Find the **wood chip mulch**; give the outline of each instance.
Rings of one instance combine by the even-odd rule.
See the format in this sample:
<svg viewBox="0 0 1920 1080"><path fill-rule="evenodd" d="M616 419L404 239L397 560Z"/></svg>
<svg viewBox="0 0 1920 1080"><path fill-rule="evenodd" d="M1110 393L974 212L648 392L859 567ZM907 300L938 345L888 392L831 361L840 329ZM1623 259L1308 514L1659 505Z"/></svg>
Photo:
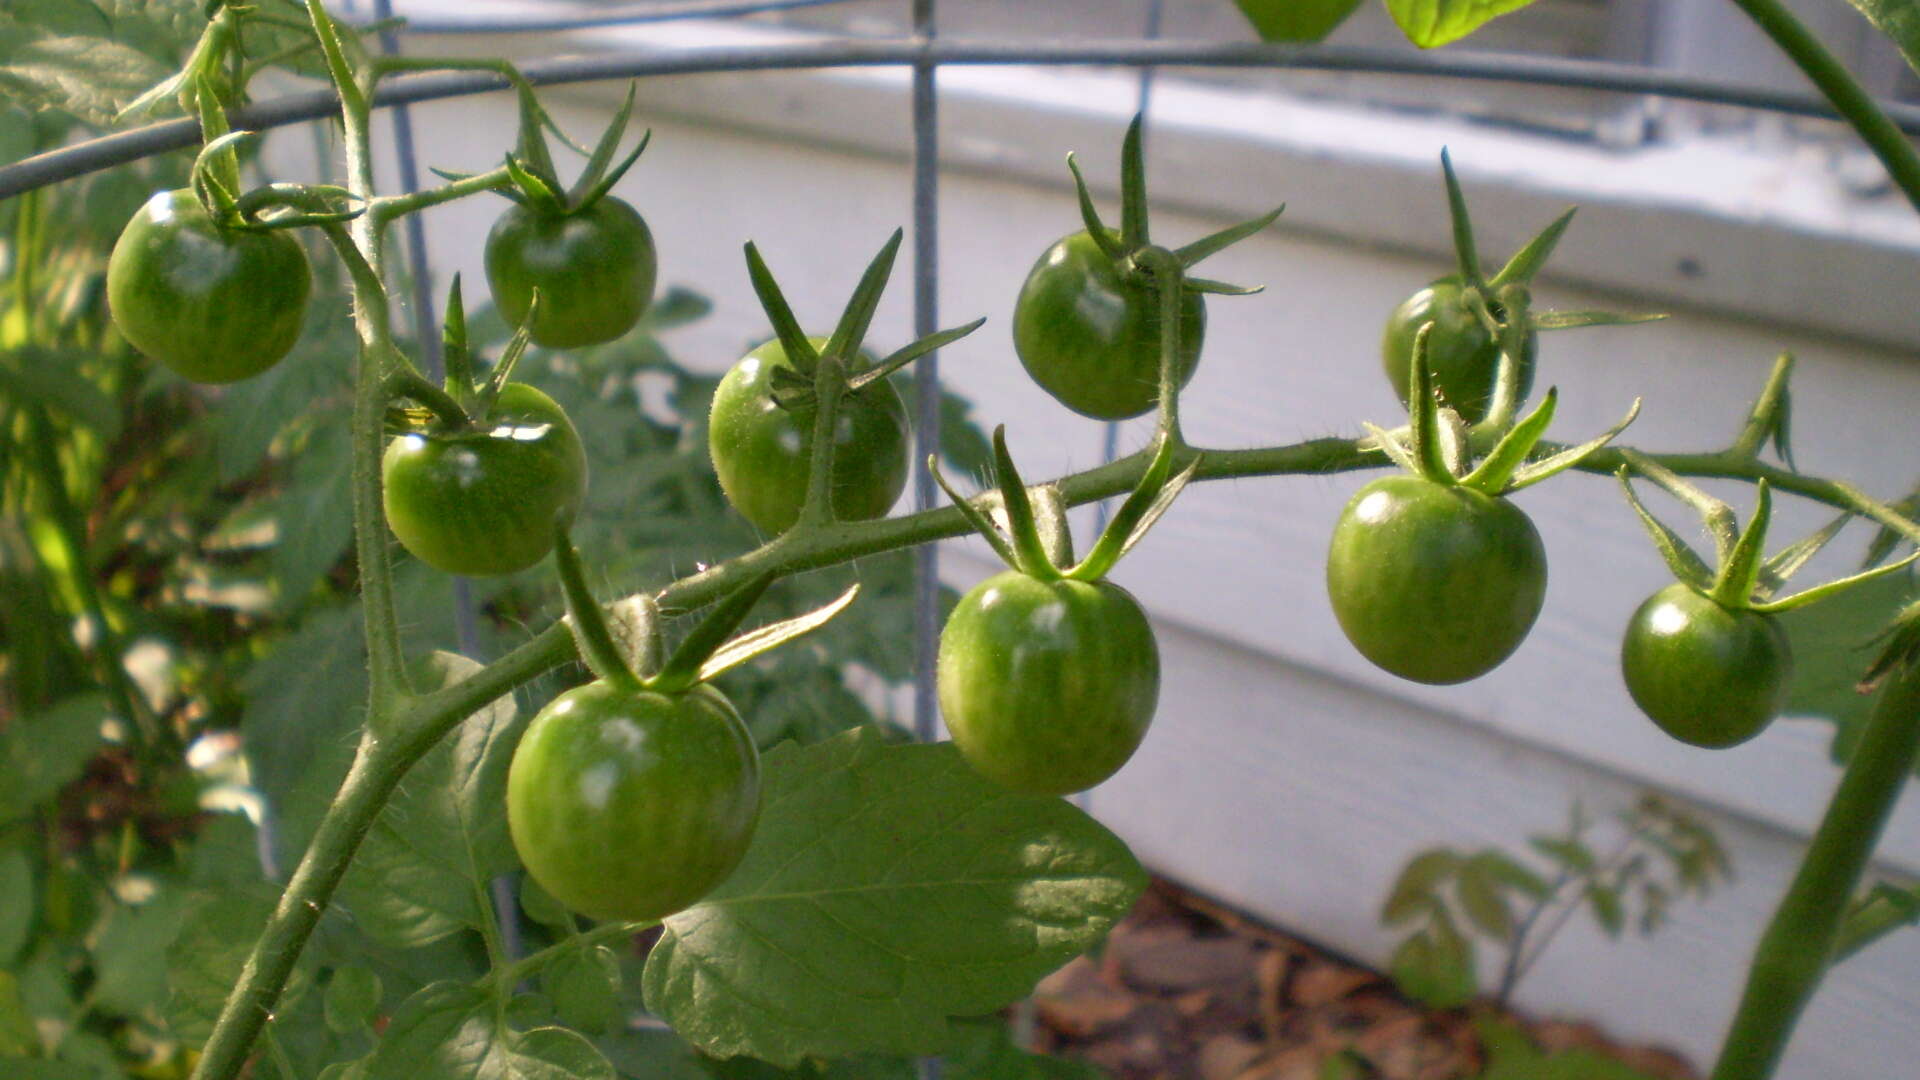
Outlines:
<svg viewBox="0 0 1920 1080"><path fill-rule="evenodd" d="M1096 1063L1119 1080L1317 1080L1322 1060L1349 1047L1367 1060L1379 1080L1462 1080L1478 1075L1485 1062L1469 1010L1433 1011L1403 998L1383 976L1167 883L1157 880L1097 957L1080 957L1041 983L1035 992L1035 1049ZM1665 1050L1616 1044L1593 1025L1501 1013L1526 1029L1544 1050L1583 1048L1615 1058L1660 1080L1696 1080L1698 1073L1681 1057Z"/></svg>

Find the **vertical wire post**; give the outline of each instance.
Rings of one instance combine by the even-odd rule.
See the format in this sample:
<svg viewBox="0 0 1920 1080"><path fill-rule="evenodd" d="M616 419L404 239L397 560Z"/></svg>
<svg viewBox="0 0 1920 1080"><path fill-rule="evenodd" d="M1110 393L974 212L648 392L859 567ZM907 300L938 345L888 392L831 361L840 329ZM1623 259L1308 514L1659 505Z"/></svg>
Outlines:
<svg viewBox="0 0 1920 1080"><path fill-rule="evenodd" d="M912 74L912 149L914 248L914 334L918 338L938 331L937 276L938 181L937 106L934 63L925 57L915 62ZM938 547L929 543L915 549L915 628L914 731L923 742L938 738L938 714L934 680L939 622ZM915 374L916 420L915 424L914 505L917 512L934 507L937 490L927 463L928 455L939 453L941 392L937 351L917 360ZM922 45L930 44L935 34L935 0L912 0L913 31Z"/></svg>
<svg viewBox="0 0 1920 1080"><path fill-rule="evenodd" d="M936 65L923 54L913 65L911 92L914 253L914 334L917 339L937 332L938 172ZM915 548L914 612L915 660L914 697L914 728L917 739L928 742L937 738L939 723L935 682L935 663L939 625L938 547L933 543ZM939 453L941 392L936 351L917 360L915 375L916 425L914 504L917 511L933 507L936 491L927 456ZM923 48L932 42L936 33L935 0L911 0L914 35ZM916 1061L916 1080L940 1080L943 1071L940 1059L928 1057Z"/></svg>

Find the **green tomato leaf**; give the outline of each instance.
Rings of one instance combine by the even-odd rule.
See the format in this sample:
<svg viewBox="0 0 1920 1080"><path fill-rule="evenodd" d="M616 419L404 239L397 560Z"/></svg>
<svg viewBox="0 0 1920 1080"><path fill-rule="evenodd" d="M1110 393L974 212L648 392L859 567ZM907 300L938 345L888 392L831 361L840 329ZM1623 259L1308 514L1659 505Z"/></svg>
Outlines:
<svg viewBox="0 0 1920 1080"><path fill-rule="evenodd" d="M1387 6L1393 17L1410 41L1423 48L1438 47L1470 35L1492 19L1527 6L1533 0L1387 0Z"/></svg>
<svg viewBox="0 0 1920 1080"><path fill-rule="evenodd" d="M1549 883L1528 867L1502 852L1492 849L1486 849L1472 856L1473 862L1495 881L1518 891L1534 900L1545 900L1552 891Z"/></svg>
<svg viewBox="0 0 1920 1080"><path fill-rule="evenodd" d="M1361 0L1236 0L1236 4L1264 41L1311 42L1322 40L1349 17L1359 6Z"/></svg>
<svg viewBox="0 0 1920 1080"><path fill-rule="evenodd" d="M1408 996L1433 1008L1455 1008L1469 1003L1478 991L1472 943L1443 922L1436 922L1433 926L1410 937L1397 948L1390 961L1389 972L1397 987Z"/></svg>
<svg viewBox="0 0 1920 1080"><path fill-rule="evenodd" d="M500 1026L492 1000L473 986L450 982L431 984L408 998L395 1013L379 1045L365 1066L365 1080L615 1080L616 1074L601 1052L582 1036L562 1028L546 1027L520 1032Z"/></svg>
<svg viewBox="0 0 1920 1080"><path fill-rule="evenodd" d="M16 401L38 402L50 405L65 417L96 432L104 442L111 443L120 431L121 418L118 403L93 381L80 373L80 365L89 357L78 350L50 350L29 346L9 354L0 365L0 391Z"/></svg>
<svg viewBox="0 0 1920 1080"><path fill-rule="evenodd" d="M1914 584L1908 574L1896 574L1863 583L1818 603L1774 616L1789 638L1795 661L1785 715L1821 718L1836 725L1831 755L1837 765L1848 761L1868 718L1874 697L1860 692L1859 684L1875 657L1874 640L1887 628L1911 596Z"/></svg>
<svg viewBox="0 0 1920 1080"><path fill-rule="evenodd" d="M1907 62L1916 72L1920 72L1920 0L1849 0L1858 10L1896 45Z"/></svg>
<svg viewBox="0 0 1920 1080"><path fill-rule="evenodd" d="M17 843L9 843L0 847L0 969L9 966L29 938L38 901L32 860L25 848Z"/></svg>
<svg viewBox="0 0 1920 1080"><path fill-rule="evenodd" d="M1539 835L1530 838L1529 843L1543 855L1576 874L1590 873L1598 861L1591 849L1583 842L1574 838Z"/></svg>
<svg viewBox="0 0 1920 1080"><path fill-rule="evenodd" d="M162 888L140 905L117 905L108 915L92 953L96 978L92 992L98 1006L112 1013L130 1016L165 1003L168 995L167 960L169 946L179 934L191 908L191 895L181 888Z"/></svg>
<svg viewBox="0 0 1920 1080"><path fill-rule="evenodd" d="M1402 870L1383 905L1381 920L1384 925L1391 926L1403 923L1431 907L1437 900L1436 892L1439 885L1456 872L1460 865L1459 854L1443 848L1425 851L1414 856Z"/></svg>
<svg viewBox="0 0 1920 1080"><path fill-rule="evenodd" d="M36 808L77 777L101 741L101 724L110 714L104 694L88 692L67 697L42 712L16 718L0 735L0 823L31 815Z"/></svg>
<svg viewBox="0 0 1920 1080"><path fill-rule="evenodd" d="M187 915L184 926L167 951L169 995L164 1011L175 1036L196 1047L209 1037L226 998L235 985L254 942L274 909L275 901L267 890L225 892L206 898ZM303 955L281 995L277 1010L288 1013L294 1008L310 980L312 956Z"/></svg>
<svg viewBox="0 0 1920 1080"><path fill-rule="evenodd" d="M0 15L0 94L32 110L60 110L95 125L111 126L122 107L170 72L150 56L108 37L86 34L63 35L56 29L22 21L11 11Z"/></svg>
<svg viewBox="0 0 1920 1080"><path fill-rule="evenodd" d="M1471 859L1464 863L1455 879L1455 887L1462 909L1473 927L1488 937L1503 942L1512 933L1513 919L1505 899L1501 894L1497 881L1487 866L1477 859Z"/></svg>
<svg viewBox="0 0 1920 1080"><path fill-rule="evenodd" d="M293 459L288 489L276 502L277 542L273 550L272 563L280 604L290 609L299 607L323 575L342 557L352 539L352 451L350 426L345 423L325 423L315 427L302 451Z"/></svg>
<svg viewBox="0 0 1920 1080"><path fill-rule="evenodd" d="M324 1018L327 1027L337 1034L349 1034L370 1027L376 1016L382 993L382 983L378 976L366 968L354 964L336 969L330 977L323 996Z"/></svg>
<svg viewBox="0 0 1920 1080"><path fill-rule="evenodd" d="M1597 923L1609 938L1617 939L1625 927L1625 915L1623 901L1617 889L1597 883L1589 884L1584 894L1591 906Z"/></svg>
<svg viewBox="0 0 1920 1080"><path fill-rule="evenodd" d="M504 815L506 773L523 724L510 695L477 711L415 764L368 834L342 887L345 902L368 934L392 948L418 947L484 922L485 881L518 867ZM451 684L481 668L478 663L452 653L437 652L428 657L415 681L425 692Z"/></svg>
<svg viewBox="0 0 1920 1080"><path fill-rule="evenodd" d="M790 1068L806 1058L869 1052L919 1054L941 1051L956 1039L954 1018L991 1012L1027 994L1038 979L1099 942L1145 888L1145 873L1119 838L1064 800L1013 794L976 776L950 744L887 746L875 731L856 730L813 747L778 747L763 760L763 813L752 846L731 879L703 902L667 919L642 975L647 1006L704 1051L719 1056L746 1054ZM903 827L906 822L936 823L928 830Z"/></svg>
<svg viewBox="0 0 1920 1080"><path fill-rule="evenodd" d="M604 945L562 952L547 964L541 976L542 989L551 1000L555 1013L566 1026L597 1034L610 1030L621 1017L619 997L621 978L619 963L612 951Z"/></svg>

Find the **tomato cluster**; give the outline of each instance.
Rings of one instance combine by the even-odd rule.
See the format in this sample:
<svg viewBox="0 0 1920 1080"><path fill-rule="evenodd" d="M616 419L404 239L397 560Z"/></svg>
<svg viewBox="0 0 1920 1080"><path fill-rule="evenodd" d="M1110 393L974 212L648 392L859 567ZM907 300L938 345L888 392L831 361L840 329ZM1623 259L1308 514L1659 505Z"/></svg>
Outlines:
<svg viewBox="0 0 1920 1080"><path fill-rule="evenodd" d="M486 238L485 264L495 303L520 330L488 378L475 377L456 280L449 303L444 390L400 363L390 396L412 400L383 456L384 512L403 547L445 573L486 576L526 570L553 550L580 651L597 679L560 695L535 717L516 749L506 786L509 829L530 875L564 904L597 919L652 920L686 907L720 884L746 855L760 810L758 753L739 713L707 679L823 623L853 599L723 644L771 579L759 578L721 601L671 658L638 672L615 645L566 533L586 497L587 460L577 431L552 397L509 376L528 343L566 350L610 341L636 327L650 304L658 271L652 237L639 212L607 191L640 152L608 171L628 113L622 110L574 191L563 196L538 139L508 160L514 201ZM1051 244L1029 273L1013 306L1012 343L1029 376L1072 412L1110 421L1162 410L1154 451L1135 488L1084 559L1074 561L1059 490L1024 485L999 430L993 441L997 493L953 502L1010 567L964 594L940 635L936 695L958 752L985 778L1018 792L1050 796L1085 790L1116 774L1143 743L1157 706L1161 661L1142 605L1106 576L1203 464L1181 437L1173 401L1198 367L1206 322L1204 295L1255 291L1190 276L1192 264L1267 227L1280 211L1171 250L1150 243L1137 119L1122 153L1123 227L1106 228L1072 160L1085 228ZM1506 496L1580 462L1623 428L1543 458L1534 454L1557 405L1552 389L1526 419L1513 419L1532 387L1539 330L1627 319L1610 315L1530 312L1527 286L1568 222L1564 215L1491 277L1481 275L1457 182L1445 160L1460 270L1416 292L1390 314L1381 346L1386 375L1410 414L1406 428L1374 432L1374 446L1407 471L1362 486L1338 518L1327 554L1326 587L1338 623L1361 655L1394 675L1430 684L1460 683L1491 671L1519 647L1543 608L1548 558L1537 529ZM721 490L746 520L773 537L886 515L904 489L911 432L891 374L980 325L943 330L881 359L861 347L902 238L897 231L871 263L830 335L807 335L752 243L745 246L749 276L774 332L719 381L708 418L709 450ZM113 253L107 281L115 319L129 341L188 378L220 383L260 373L286 354L300 333L310 276L299 244L196 175L195 190L159 193L129 223ZM1632 700L1665 731L1694 746L1727 747L1753 737L1784 707L1791 652L1772 614L1847 585L1845 581L1777 602L1770 593L1819 543L1806 542L1761 565L1767 489L1746 534L1723 543L1717 577L1627 493L1681 580L1647 599L1627 626L1620 659ZM1707 498L1645 463L1646 474L1700 507ZM658 630L647 623L643 655L658 655Z"/></svg>

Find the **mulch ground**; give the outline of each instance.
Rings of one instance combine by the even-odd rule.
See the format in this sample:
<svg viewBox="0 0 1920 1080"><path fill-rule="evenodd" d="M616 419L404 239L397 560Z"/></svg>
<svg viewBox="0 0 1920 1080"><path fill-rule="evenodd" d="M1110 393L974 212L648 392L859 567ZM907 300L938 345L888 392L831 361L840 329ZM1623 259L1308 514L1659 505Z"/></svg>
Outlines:
<svg viewBox="0 0 1920 1080"><path fill-rule="evenodd" d="M1453 1080L1479 1075L1485 1060L1469 1010L1433 1011L1401 997L1384 976L1158 880L1096 958L1081 957L1043 982L1034 994L1037 1021L1033 1048L1098 1064L1120 1080L1317 1080L1322 1060L1347 1048L1362 1056L1380 1080ZM1591 1024L1536 1019L1501 1011L1548 1051L1581 1047L1615 1058L1660 1080L1694 1080L1699 1074L1680 1056L1662 1049L1617 1044Z"/></svg>

